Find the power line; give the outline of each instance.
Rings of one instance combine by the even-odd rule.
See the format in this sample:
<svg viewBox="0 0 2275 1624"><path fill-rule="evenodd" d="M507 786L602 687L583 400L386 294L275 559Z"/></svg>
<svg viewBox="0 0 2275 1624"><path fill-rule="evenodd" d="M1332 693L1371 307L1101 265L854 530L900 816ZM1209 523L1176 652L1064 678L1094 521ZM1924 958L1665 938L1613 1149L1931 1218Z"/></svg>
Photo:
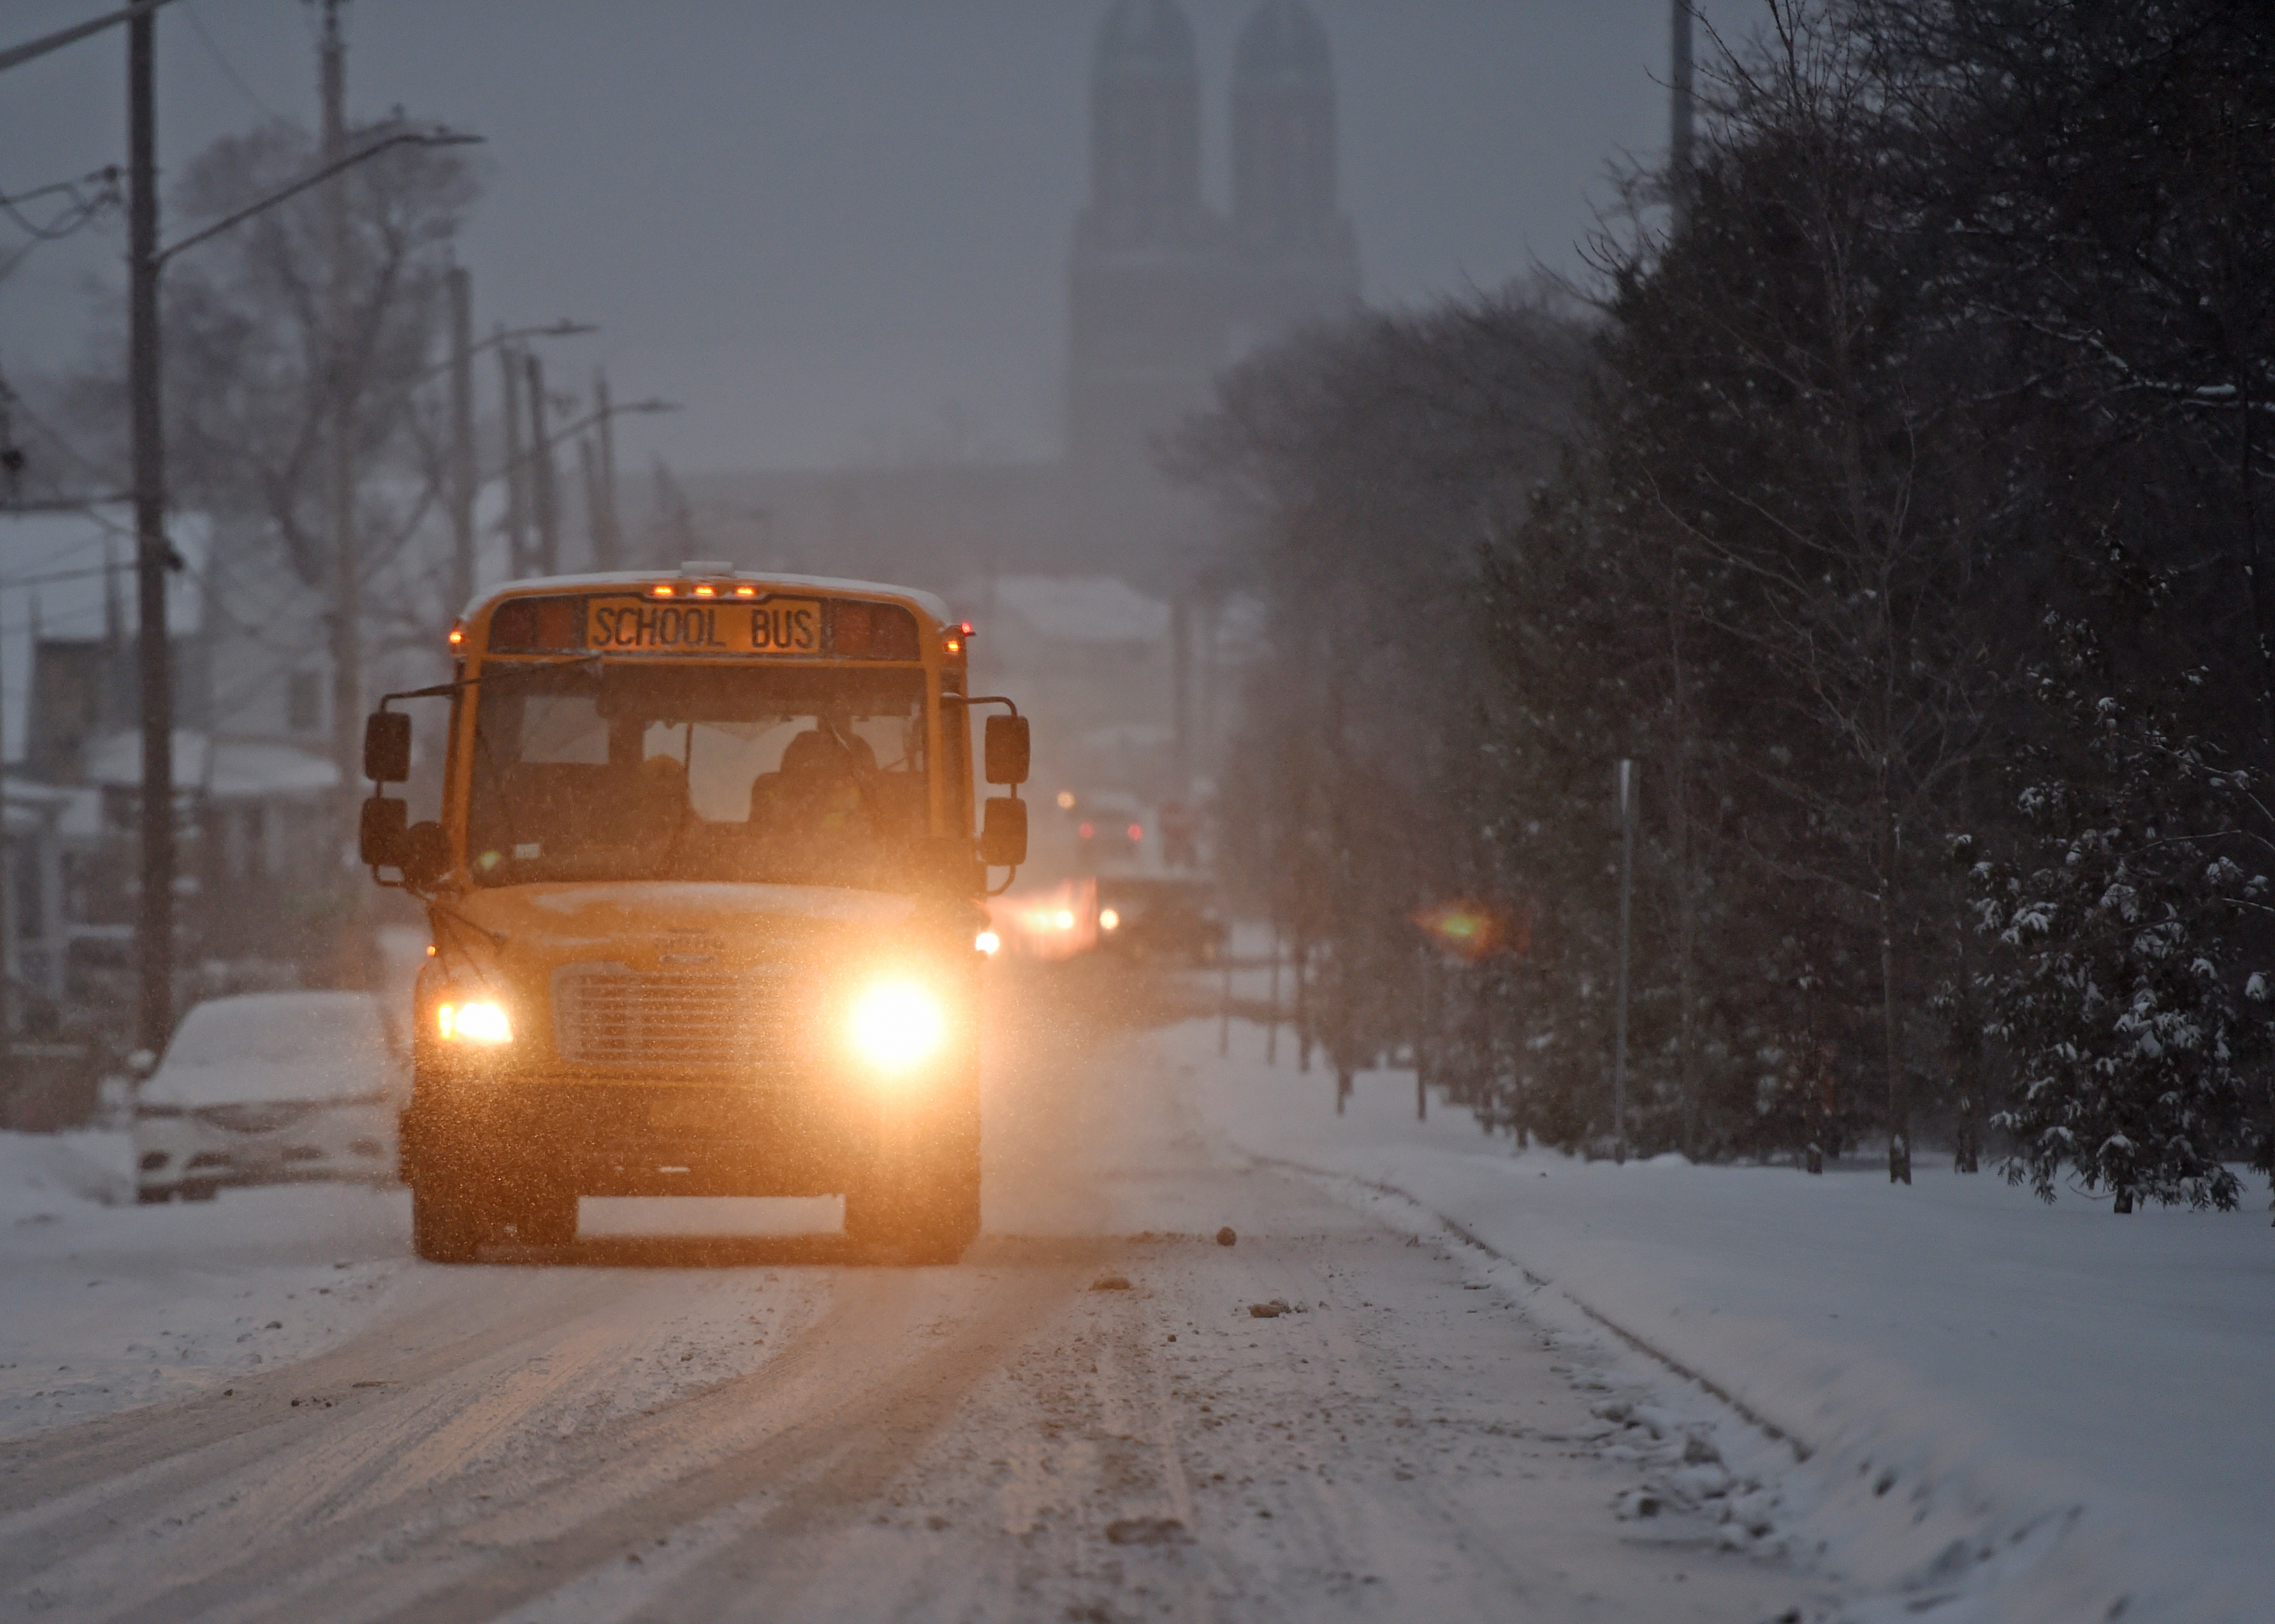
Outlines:
<svg viewBox="0 0 2275 1624"><path fill-rule="evenodd" d="M253 110L272 121L278 121L279 116L261 100L239 74L208 33L197 5L193 3L184 6L184 11L203 49L224 77Z"/></svg>
<svg viewBox="0 0 2275 1624"><path fill-rule="evenodd" d="M71 234L103 208L118 205L122 200L119 189L121 171L117 165L110 165L76 179L52 183L13 196L0 194L0 208L18 227L39 240L52 241ZM70 200L52 221L43 224L25 215L17 206L60 193ZM81 194L82 185L95 188L92 197Z"/></svg>
<svg viewBox="0 0 2275 1624"><path fill-rule="evenodd" d="M0 195L0 211L27 234L29 240L0 262L0 280L4 280L35 248L74 233L120 202L117 166L110 166L79 180L56 183L11 197ZM71 200L53 218L43 223L27 216L16 205L60 193L67 194ZM102 184L92 197L81 196L79 185Z"/></svg>

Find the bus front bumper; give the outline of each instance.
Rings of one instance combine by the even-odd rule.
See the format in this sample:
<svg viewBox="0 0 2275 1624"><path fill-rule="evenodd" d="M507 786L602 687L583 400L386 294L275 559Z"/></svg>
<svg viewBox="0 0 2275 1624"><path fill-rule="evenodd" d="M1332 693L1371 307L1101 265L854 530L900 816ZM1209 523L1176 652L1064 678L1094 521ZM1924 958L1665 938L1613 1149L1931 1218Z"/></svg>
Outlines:
<svg viewBox="0 0 2275 1624"><path fill-rule="evenodd" d="M586 1196L802 1196L842 1193L881 1155L905 1155L929 1144L952 1144L978 1131L976 1074L925 1077L919 1085L888 1091L817 1077L766 1086L605 1083L528 1076L421 1091L402 1118L402 1177L410 1184L429 1176L541 1180Z"/></svg>

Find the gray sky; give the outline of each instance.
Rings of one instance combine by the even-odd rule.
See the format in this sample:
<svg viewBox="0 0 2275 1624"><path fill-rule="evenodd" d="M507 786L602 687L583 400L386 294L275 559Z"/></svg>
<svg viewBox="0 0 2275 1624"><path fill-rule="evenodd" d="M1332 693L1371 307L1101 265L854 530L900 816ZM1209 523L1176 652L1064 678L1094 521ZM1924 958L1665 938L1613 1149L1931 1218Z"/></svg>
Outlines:
<svg viewBox="0 0 2275 1624"><path fill-rule="evenodd" d="M604 361L621 397L661 394L688 411L624 425L628 463L659 449L684 469L842 463L927 442L952 412L994 453L1043 456L1055 449L1068 239L1086 183L1086 84L1100 0L356 0L350 30L349 102L358 117L404 109L485 134L488 190L465 244L481 325L575 316L606 330L552 346L564 378ZM1568 268L1619 153L1655 155L1665 138L1666 0L1312 0L1335 43L1346 206L1356 221L1369 300L1404 304L1508 281L1536 257ZM300 0L179 0L160 20L161 163L273 112L314 122L314 11ZM11 194L124 159L124 35L114 32L0 77L0 189ZM13 376L83 354L92 276L117 281L124 225L115 219L28 254L0 285L0 362ZM1225 106L1232 44L1249 0L1186 0L1201 42L1207 188L1220 202L1226 191ZM11 0L0 11L2 45L106 11L115 0ZM1749 0L1705 6L1727 26L1750 15ZM25 239L0 221L0 261Z"/></svg>

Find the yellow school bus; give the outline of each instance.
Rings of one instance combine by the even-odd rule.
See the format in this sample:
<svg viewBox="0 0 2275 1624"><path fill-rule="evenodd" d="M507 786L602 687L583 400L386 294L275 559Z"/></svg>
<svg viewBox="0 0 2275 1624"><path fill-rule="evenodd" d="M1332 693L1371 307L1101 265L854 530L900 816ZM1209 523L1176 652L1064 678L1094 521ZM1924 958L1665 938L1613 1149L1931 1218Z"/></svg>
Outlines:
<svg viewBox="0 0 2275 1624"><path fill-rule="evenodd" d="M400 1137L419 1256L467 1261L485 1244L557 1245L573 1239L581 1195L844 1195L847 1233L858 1245L911 1261L952 1261L975 1234L979 1213L979 992L989 868L1013 868L1025 857L1026 723L1009 699L967 691L968 627L925 592L860 581L749 574L700 560L657 574L610 572L512 582L480 595L450 631L452 681L385 699L367 724L362 855L376 880L423 898L434 933L414 998L414 1086ZM414 824L390 787L409 778L414 707L446 730L439 817ZM1012 793L989 797L976 832L971 718L984 714L983 776Z"/></svg>

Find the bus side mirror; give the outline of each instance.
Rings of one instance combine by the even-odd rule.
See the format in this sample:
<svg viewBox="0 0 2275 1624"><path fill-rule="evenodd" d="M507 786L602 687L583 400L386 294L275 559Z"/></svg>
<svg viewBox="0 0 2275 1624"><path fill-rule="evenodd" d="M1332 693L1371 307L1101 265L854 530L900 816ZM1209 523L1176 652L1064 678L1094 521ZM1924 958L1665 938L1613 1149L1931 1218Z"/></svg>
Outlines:
<svg viewBox="0 0 2275 1624"><path fill-rule="evenodd" d="M402 866L409 856L411 842L407 826L407 803L375 795L363 801L359 824L359 856L364 865L370 867Z"/></svg>
<svg viewBox="0 0 2275 1624"><path fill-rule="evenodd" d="M364 744L364 770L366 777L376 783L397 783L406 782L411 773L411 718L405 714L382 711L368 715Z"/></svg>
<svg viewBox="0 0 2275 1624"><path fill-rule="evenodd" d="M1017 785L1027 782L1030 767L1030 730L1028 718L1015 716L990 715L986 721L984 737L985 777L990 784Z"/></svg>
<svg viewBox="0 0 2275 1624"><path fill-rule="evenodd" d="M991 867L1017 867L1026 860L1028 841L1026 803L1006 796L985 800L983 827L979 842L981 861Z"/></svg>

